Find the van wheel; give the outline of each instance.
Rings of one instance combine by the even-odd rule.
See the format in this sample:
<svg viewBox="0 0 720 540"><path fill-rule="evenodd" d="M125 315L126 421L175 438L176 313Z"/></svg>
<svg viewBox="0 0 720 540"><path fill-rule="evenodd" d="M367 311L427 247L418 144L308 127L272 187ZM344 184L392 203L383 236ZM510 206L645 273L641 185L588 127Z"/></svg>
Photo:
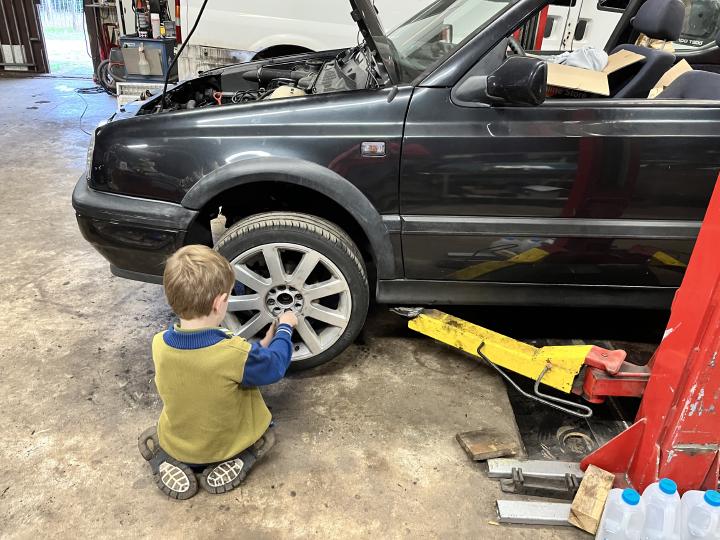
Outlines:
<svg viewBox="0 0 720 540"><path fill-rule="evenodd" d="M366 269L358 249L346 233L329 221L306 214L283 212L270 212L251 216L238 222L228 229L218 241L214 248L230 261L236 276L236 285L229 301L228 314L224 322L227 328L247 339L260 339L272 321L286 310L295 311L299 322L293 337L293 356L291 369L305 369L325 363L338 355L352 343L364 325L368 307L369 291Z"/></svg>

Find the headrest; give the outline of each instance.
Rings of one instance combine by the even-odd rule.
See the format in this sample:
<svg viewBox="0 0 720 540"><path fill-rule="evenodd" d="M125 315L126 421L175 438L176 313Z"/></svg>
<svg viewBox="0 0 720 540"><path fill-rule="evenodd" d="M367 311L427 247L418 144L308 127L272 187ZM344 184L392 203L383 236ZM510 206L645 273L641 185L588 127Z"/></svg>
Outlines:
<svg viewBox="0 0 720 540"><path fill-rule="evenodd" d="M632 21L634 29L646 35L650 38L671 41L675 41L680 37L685 17L685 6L682 0L647 0L640 8Z"/></svg>

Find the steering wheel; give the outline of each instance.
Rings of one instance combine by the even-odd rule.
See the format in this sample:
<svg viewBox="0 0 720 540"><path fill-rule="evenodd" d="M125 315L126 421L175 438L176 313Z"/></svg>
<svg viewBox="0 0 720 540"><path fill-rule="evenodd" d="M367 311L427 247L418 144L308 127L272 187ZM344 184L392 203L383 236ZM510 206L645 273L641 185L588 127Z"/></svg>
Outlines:
<svg viewBox="0 0 720 540"><path fill-rule="evenodd" d="M526 52L514 36L508 36L508 44L510 48L516 55L521 56L527 56Z"/></svg>

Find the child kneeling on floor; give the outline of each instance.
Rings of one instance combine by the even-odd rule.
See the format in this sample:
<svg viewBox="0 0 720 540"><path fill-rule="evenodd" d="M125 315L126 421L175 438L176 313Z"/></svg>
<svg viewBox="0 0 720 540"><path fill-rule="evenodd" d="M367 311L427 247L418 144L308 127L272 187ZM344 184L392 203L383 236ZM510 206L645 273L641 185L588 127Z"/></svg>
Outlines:
<svg viewBox="0 0 720 540"><path fill-rule="evenodd" d="M200 485L209 492L216 494L230 491L240 484L256 461L265 455L275 442L270 413L257 387L270 384L282 379L291 361L292 347L291 337L298 318L291 312L283 313L260 342L251 344L219 326L226 314L229 296L235 285L234 273L228 261L207 246L191 245L182 248L168 259L163 278L166 298L180 321L171 328L154 336L152 347L156 385L164 406L156 427L147 429L139 438L140 452L151 465L156 484L167 495L176 499L189 499L198 489L195 472L199 473Z"/></svg>

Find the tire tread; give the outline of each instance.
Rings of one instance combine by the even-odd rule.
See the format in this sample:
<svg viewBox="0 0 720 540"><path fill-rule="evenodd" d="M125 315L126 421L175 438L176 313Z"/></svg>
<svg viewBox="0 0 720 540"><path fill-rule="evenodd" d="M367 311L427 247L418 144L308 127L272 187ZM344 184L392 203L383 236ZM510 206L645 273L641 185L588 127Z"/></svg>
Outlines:
<svg viewBox="0 0 720 540"><path fill-rule="evenodd" d="M241 235L264 229L297 228L320 236L343 250L351 259L367 284L367 274L361 254L349 236L341 229L331 222L319 217L293 212L266 212L260 214L256 214L243 219L231 226L223 235L216 244L215 249L219 249L227 243Z"/></svg>

